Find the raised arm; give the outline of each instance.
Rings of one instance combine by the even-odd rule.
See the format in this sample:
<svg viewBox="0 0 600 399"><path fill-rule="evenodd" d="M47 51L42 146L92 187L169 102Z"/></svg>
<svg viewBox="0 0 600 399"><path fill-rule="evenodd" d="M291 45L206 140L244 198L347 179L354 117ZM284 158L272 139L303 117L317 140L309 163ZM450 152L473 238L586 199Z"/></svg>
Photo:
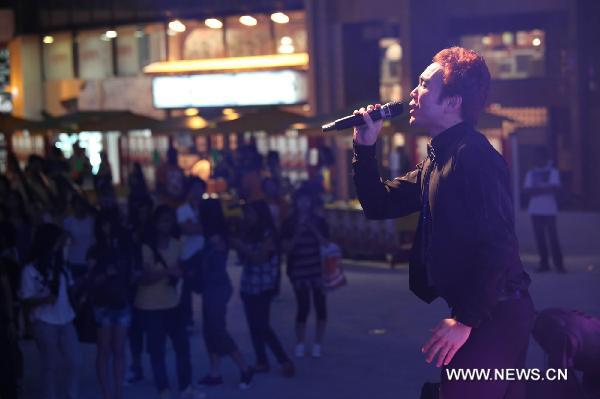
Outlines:
<svg viewBox="0 0 600 399"><path fill-rule="evenodd" d="M365 125L354 128L354 155L352 164L354 181L358 196L366 217L370 219L384 219L401 217L420 210L421 205L420 192L420 182L421 170L417 169L391 181L383 181L380 177L375 156L376 142L382 126L381 121L373 122L367 111L379 108L378 104L355 110L354 114L361 114L365 121Z"/></svg>

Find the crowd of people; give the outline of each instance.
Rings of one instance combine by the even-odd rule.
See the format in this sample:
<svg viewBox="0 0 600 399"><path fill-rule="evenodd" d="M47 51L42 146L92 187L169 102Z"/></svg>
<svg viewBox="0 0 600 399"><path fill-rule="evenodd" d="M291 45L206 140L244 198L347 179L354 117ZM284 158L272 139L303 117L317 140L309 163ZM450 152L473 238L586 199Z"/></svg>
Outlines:
<svg viewBox="0 0 600 399"><path fill-rule="evenodd" d="M240 192L240 219L225 218L222 200L206 195L206 182L179 169L175 149L169 149L166 162L158 169L156 189L150 191L140 165L134 165L127 181L129 187L128 198L117 199L107 158L96 175L91 175L88 161L80 151L71 163L56 152L45 158L32 154L23 169L15 157L10 155L6 174L0 175L0 340L3 355L0 359L0 398L18 398L24 366L33 367L31 359L24 360L18 345L22 338L34 339L39 357L41 398L78 398L82 365L81 344L96 344L96 373L102 399L122 399L124 383L134 384L145 379L144 355L146 351L159 398L169 398L176 388L180 398L200 398L206 395L196 387L222 385L221 360L229 357L240 370L239 389L248 389L257 374L271 371L267 349L271 351L284 377L294 377L295 368L291 353L282 343L270 320L272 302L279 294L284 263L297 303L294 356L304 357L307 325L312 304L316 318L316 335L309 354L320 358L328 311L319 249L328 242L328 225L322 216L320 192L313 184L300 184L290 196L282 195L282 180L276 168L277 156L273 153L265 161L252 146L223 161L215 171ZM229 255L235 254L242 268L239 291L255 356L253 364L245 358L227 327L227 307L235 291L227 268ZM210 369L194 384L191 356L189 333L196 312L201 314L202 334ZM167 338L175 354L177 384L169 383L166 363ZM93 180L94 191L81 189L87 177ZM201 295L201 309L193 308L193 295Z"/></svg>

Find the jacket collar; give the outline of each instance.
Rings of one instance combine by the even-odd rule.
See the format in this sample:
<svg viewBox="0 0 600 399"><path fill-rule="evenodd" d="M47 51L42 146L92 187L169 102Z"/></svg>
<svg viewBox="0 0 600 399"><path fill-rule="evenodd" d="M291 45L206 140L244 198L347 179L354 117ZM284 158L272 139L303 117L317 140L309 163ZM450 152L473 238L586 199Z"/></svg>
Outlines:
<svg viewBox="0 0 600 399"><path fill-rule="evenodd" d="M463 138L472 128L467 122L461 122L442 132L432 139L430 145L428 145L428 154L430 158L435 159L439 162L445 162L441 160L446 157L449 152L459 140Z"/></svg>

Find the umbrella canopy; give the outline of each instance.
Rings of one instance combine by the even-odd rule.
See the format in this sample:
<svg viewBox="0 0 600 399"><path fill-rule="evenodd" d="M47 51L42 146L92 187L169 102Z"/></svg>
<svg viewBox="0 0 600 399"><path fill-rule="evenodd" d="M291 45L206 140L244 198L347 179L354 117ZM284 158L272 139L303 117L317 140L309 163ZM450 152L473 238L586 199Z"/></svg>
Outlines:
<svg viewBox="0 0 600 399"><path fill-rule="evenodd" d="M227 120L216 123L215 130L222 132L236 132L261 130L272 131L282 131L297 123L301 123L308 118L302 115L278 109L266 108L251 113L245 114L236 119Z"/></svg>
<svg viewBox="0 0 600 399"><path fill-rule="evenodd" d="M207 133L218 132L215 128L216 121L214 120L206 119L198 115L199 116L182 116L169 118L161 122L157 130L166 132L181 131L192 131L195 133Z"/></svg>
<svg viewBox="0 0 600 399"><path fill-rule="evenodd" d="M67 114L57 117L46 118L46 122L55 128L73 132L84 131L124 131L142 129L154 129L159 127L161 123L159 120L146 116L135 114L129 111L79 111L73 113Z"/></svg>
<svg viewBox="0 0 600 399"><path fill-rule="evenodd" d="M13 116L9 114L0 114L0 131L5 133L12 132L18 130L43 130L46 126L41 122L33 121Z"/></svg>

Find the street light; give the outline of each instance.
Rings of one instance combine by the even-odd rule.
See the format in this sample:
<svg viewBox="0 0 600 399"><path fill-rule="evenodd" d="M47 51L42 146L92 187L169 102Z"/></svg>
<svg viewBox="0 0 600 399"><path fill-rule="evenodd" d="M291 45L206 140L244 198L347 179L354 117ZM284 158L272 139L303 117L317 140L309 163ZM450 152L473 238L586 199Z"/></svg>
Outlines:
<svg viewBox="0 0 600 399"><path fill-rule="evenodd" d="M44 36L43 41L44 44L51 44L55 41L54 40L53 36L49 35L45 35L47 36Z"/></svg>
<svg viewBox="0 0 600 399"><path fill-rule="evenodd" d="M210 28L213 29L221 29L223 26L223 22L218 19L214 18L210 18L205 20L205 25Z"/></svg>
<svg viewBox="0 0 600 399"><path fill-rule="evenodd" d="M276 23L280 24L284 24L288 23L290 19L289 16L282 12L276 12L272 14L271 15L271 20Z"/></svg>
<svg viewBox="0 0 600 399"><path fill-rule="evenodd" d="M244 15L239 18L239 22L244 25L249 26L253 26L257 25L258 22L256 18L253 17L248 15Z"/></svg>
<svg viewBox="0 0 600 399"><path fill-rule="evenodd" d="M178 33L181 33L185 31L186 29L186 27L180 20L176 19L169 22L168 27L171 31Z"/></svg>

